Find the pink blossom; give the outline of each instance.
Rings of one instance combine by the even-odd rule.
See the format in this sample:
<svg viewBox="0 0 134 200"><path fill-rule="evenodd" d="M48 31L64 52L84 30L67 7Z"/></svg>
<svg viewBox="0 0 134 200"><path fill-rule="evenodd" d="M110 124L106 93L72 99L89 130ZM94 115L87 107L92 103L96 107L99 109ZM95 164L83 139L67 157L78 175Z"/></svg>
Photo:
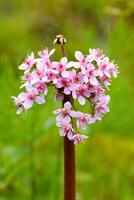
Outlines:
<svg viewBox="0 0 134 200"><path fill-rule="evenodd" d="M42 97L44 96L39 96L38 94L38 90L32 86L31 85L27 85L26 88L27 92L23 92L19 94L18 99L23 102L23 105L25 109L30 109L32 107L33 103L33 101L35 101L39 104L41 104L45 102L44 98Z"/></svg>
<svg viewBox="0 0 134 200"><path fill-rule="evenodd" d="M71 124L70 124L65 121L59 121L61 122L57 122L57 126L60 127L60 133L59 131L61 137L62 136L67 136L69 140L70 139L71 139L73 135L74 131L74 129L73 129Z"/></svg>
<svg viewBox="0 0 134 200"><path fill-rule="evenodd" d="M90 94L89 90L88 90L86 85L77 85L75 89L72 91L72 95L74 99L78 99L78 102L82 105L84 105L86 102L85 97L89 98Z"/></svg>
<svg viewBox="0 0 134 200"><path fill-rule="evenodd" d="M22 78L23 83L20 88L24 88L26 91L22 92L16 97L12 97L17 108L17 114L21 113L24 110L30 109L35 101L39 104L45 103L45 98L48 92L48 87L53 86L56 91L56 95L55 99L63 102L66 96L67 98L72 100L72 98L77 101L83 106L87 100L90 105L90 109L91 113L86 114L79 111L75 111L75 100L74 103L68 101L64 103L63 108L58 109L53 112L57 115L56 118L57 124L61 136L67 136L69 140L73 140L75 144L78 144L84 142L82 141L88 137L84 135L76 134L77 130L72 129L74 128L72 123L76 123L77 128L85 129L87 124L91 124L96 122L97 120L101 120L105 113L109 112L109 104L110 98L107 94L109 87L111 84L111 79L112 77L116 78L118 74L118 66L112 61L102 53L101 49L89 49L88 55L84 55L81 51L75 51L75 55L76 61L69 61L67 57L63 57L58 61L53 61L51 58L55 51L55 48L48 52L48 48L38 52L39 57L35 58L33 53L26 58L22 65L19 66L19 69L24 70Z"/></svg>
<svg viewBox="0 0 134 200"><path fill-rule="evenodd" d="M35 72L40 80L41 79L45 76L45 74L46 68L43 62L42 61L38 61L40 62L37 62L36 67L37 70Z"/></svg>
<svg viewBox="0 0 134 200"><path fill-rule="evenodd" d="M97 75L97 70L96 72L95 68L93 64L89 64L85 67L87 68L84 68L82 72L84 76L84 79L85 83L91 83L93 85L98 85L98 81L96 77Z"/></svg>
<svg viewBox="0 0 134 200"><path fill-rule="evenodd" d="M40 81L41 82L37 82L35 85L35 87L38 91L39 92L43 95L47 95L48 90L46 84L45 83Z"/></svg>
<svg viewBox="0 0 134 200"><path fill-rule="evenodd" d="M25 71L24 74L25 75L21 78L25 81L31 82L30 81L32 80L32 76L30 72L29 71Z"/></svg>
<svg viewBox="0 0 134 200"><path fill-rule="evenodd" d="M100 84L98 85L93 85L90 83L88 83L86 84L87 90L89 90L91 95L90 96L91 98L95 96L96 95L103 94L104 92L104 90Z"/></svg>
<svg viewBox="0 0 134 200"><path fill-rule="evenodd" d="M118 71L118 67L116 63L115 65L112 61L109 65L109 69L111 76L114 76L112 77L117 78L117 76L119 72Z"/></svg>
<svg viewBox="0 0 134 200"><path fill-rule="evenodd" d="M67 102L63 105L65 106L61 109L57 109L59 110L54 111L54 114L58 114L56 118L57 121L67 121L65 122L69 123L71 119L70 115L71 113L71 107L72 107L70 103L71 102Z"/></svg>
<svg viewBox="0 0 134 200"><path fill-rule="evenodd" d="M75 135L73 135L71 139L72 140L73 140L75 145L85 142L83 140L88 138L88 136L77 134Z"/></svg>
<svg viewBox="0 0 134 200"><path fill-rule="evenodd" d="M43 81L47 83L53 82L51 83L55 84L57 83L57 73L54 69L50 70L52 69L48 69L47 71L46 69L45 75L42 80Z"/></svg>
<svg viewBox="0 0 134 200"><path fill-rule="evenodd" d="M57 81L57 77L56 79L57 73L57 71L52 68L49 68L45 66L42 62L38 62L37 66L35 67L37 68L36 73L35 71L37 78L38 76L37 81L42 81L47 83L52 82L55 84Z"/></svg>
<svg viewBox="0 0 134 200"><path fill-rule="evenodd" d="M83 53L79 51L75 51L75 58L76 58L78 62L74 62L73 64L74 68L77 68L75 69L80 68L87 65L89 60L88 57L87 57L82 54Z"/></svg>
<svg viewBox="0 0 134 200"><path fill-rule="evenodd" d="M47 69L52 69L53 68L50 58L54 53L55 51L55 49L52 49L50 52L46 49L43 50L39 52L38 51L38 55L42 58L40 59L38 59L37 65L38 63L39 62Z"/></svg>
<svg viewBox="0 0 134 200"><path fill-rule="evenodd" d="M110 100L110 99L109 95L107 95L105 96L99 97L98 101L95 107L95 114L98 120L101 120L103 114L110 111L109 110L108 104Z"/></svg>
<svg viewBox="0 0 134 200"><path fill-rule="evenodd" d="M88 60L89 58L90 62L95 61L96 61L96 62L104 57L104 56L101 50L99 49L91 49L90 47L89 51Z"/></svg>
<svg viewBox="0 0 134 200"><path fill-rule="evenodd" d="M106 76L106 77L110 78L111 77L110 72L110 68L109 63L110 65L109 58L107 57L103 58L102 60L98 60L97 65L98 63L98 71L97 72L100 77Z"/></svg>
<svg viewBox="0 0 134 200"><path fill-rule="evenodd" d="M73 116L73 117L77 118L77 127L79 128L86 129L87 122L89 125L90 121L90 115L89 114L85 114L81 112L77 111L79 112L76 112L72 114Z"/></svg>
<svg viewBox="0 0 134 200"><path fill-rule="evenodd" d="M44 49L40 51L39 50L38 54L40 57L45 59L49 58L54 54L55 50L56 49L52 49L49 53L48 49Z"/></svg>
<svg viewBox="0 0 134 200"><path fill-rule="evenodd" d="M67 63L68 61L66 57L61 58L61 61L59 62L54 62L52 63L53 67L57 70L57 73L60 73L62 77L67 78L69 76L69 72L67 70Z"/></svg>
<svg viewBox="0 0 134 200"><path fill-rule="evenodd" d="M73 86L71 83L71 81L69 77L68 78L64 78L60 77L57 79L56 87L59 88L63 88L65 94L68 95L70 94L72 90L72 86Z"/></svg>
<svg viewBox="0 0 134 200"><path fill-rule="evenodd" d="M110 79L106 76L104 74L104 76L100 78L100 82L103 83L106 88L109 89L109 87L111 84L111 79Z"/></svg>
<svg viewBox="0 0 134 200"><path fill-rule="evenodd" d="M17 110L16 114L20 114L24 109L24 107L23 103L19 98L18 96L18 98L13 96L12 96L14 104L17 106Z"/></svg>
<svg viewBox="0 0 134 200"><path fill-rule="evenodd" d="M35 63L34 54L32 51L31 55L27 56L28 57L24 60L23 65L22 63L19 67L20 70L30 70L34 65Z"/></svg>
<svg viewBox="0 0 134 200"><path fill-rule="evenodd" d="M83 74L81 72L77 72L74 68L71 72L70 70L70 77L71 81L74 85L83 84L84 82L83 78Z"/></svg>
<svg viewBox="0 0 134 200"><path fill-rule="evenodd" d="M50 58L54 53L55 51L55 49L52 49L50 52L46 49L43 50L39 52L38 53L38 54L41 58L36 59L37 65L39 62L41 66L42 64L45 68L49 69L52 69L52 64Z"/></svg>
<svg viewBox="0 0 134 200"><path fill-rule="evenodd" d="M29 71L25 71L24 74L24 76L22 78L23 81L25 81L21 86L20 88L26 87L28 85L32 85L39 81L40 79L38 75L35 71L33 71L30 73Z"/></svg>

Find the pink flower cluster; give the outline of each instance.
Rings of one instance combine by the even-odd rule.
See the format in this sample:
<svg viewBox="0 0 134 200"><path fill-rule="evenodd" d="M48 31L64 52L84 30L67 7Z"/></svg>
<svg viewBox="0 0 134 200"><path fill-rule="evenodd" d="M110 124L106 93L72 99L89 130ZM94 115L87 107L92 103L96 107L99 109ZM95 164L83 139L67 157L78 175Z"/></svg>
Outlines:
<svg viewBox="0 0 134 200"><path fill-rule="evenodd" d="M32 107L34 102L41 104L45 103L45 98L48 92L48 86L54 86L57 92L56 99L62 101L66 95L70 97L70 98L78 101L83 106L87 100L90 104L90 114L86 114L79 111L76 111L69 101L65 102L64 107L55 111L54 113L57 114L56 121L57 119L57 126L59 127L61 136L67 136L69 140L73 140L75 144L82 143L87 136L78 134L74 128L73 123L76 123L77 128L85 129L87 124L91 124L96 122L97 120L101 120L105 113L109 112L109 108L108 106L110 99L109 95L106 94L111 82L112 77L116 78L118 73L118 68L116 64L103 54L100 49L89 49L89 53L85 56L79 51L75 51L75 61L68 61L67 57L62 57L60 61L52 61L51 57L54 53L56 49L53 49L49 52L46 48L38 53L39 58L35 58L33 53L25 59L23 63L19 67L20 70L25 70L22 78L23 82L21 88L25 88L27 90L19 94L18 97L12 97L17 107L17 114L21 113L23 110L27 110Z"/></svg>

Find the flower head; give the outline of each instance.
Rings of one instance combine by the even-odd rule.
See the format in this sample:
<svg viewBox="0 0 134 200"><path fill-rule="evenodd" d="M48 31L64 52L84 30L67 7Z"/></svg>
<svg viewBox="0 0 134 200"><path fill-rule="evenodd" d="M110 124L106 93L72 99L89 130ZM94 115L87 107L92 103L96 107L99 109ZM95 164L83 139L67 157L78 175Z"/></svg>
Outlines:
<svg viewBox="0 0 134 200"><path fill-rule="evenodd" d="M74 55L75 57L75 61L73 60L69 61L67 57L63 57L58 61L53 61L51 58L55 51L55 48L48 52L48 49L44 49L38 52L39 57L35 59L34 53L29 54L24 61L19 67L20 70L24 70L24 73L22 77L23 85L19 88L23 88L25 91L21 92L17 97L12 97L15 104L17 108L17 114L20 114L23 110L27 110L32 107L34 102L41 104L45 103L45 98L48 93L48 87L53 86L56 91L56 97L53 99L64 102L63 108L58 109L53 113L57 115L56 117L57 125L59 129L60 136L64 136L71 140L76 144L82 143L88 136L77 134L77 130L74 129L74 124L75 122L78 129L86 129L87 124L91 124L96 122L97 120L101 120L105 113L109 112L109 104L110 98L107 93L111 84L112 77L116 78L118 74L118 66L112 61L107 57L106 57L100 49L89 49L89 53L85 55L80 51L75 51ZM82 112L75 109L74 101L77 101L83 106L87 101L90 105L90 112L86 114Z"/></svg>

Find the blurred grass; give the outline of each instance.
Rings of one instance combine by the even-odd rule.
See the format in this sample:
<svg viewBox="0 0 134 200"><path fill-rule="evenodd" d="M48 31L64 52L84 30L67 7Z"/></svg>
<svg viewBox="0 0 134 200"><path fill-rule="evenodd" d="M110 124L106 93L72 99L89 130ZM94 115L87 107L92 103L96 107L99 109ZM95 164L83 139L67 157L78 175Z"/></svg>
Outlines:
<svg viewBox="0 0 134 200"><path fill-rule="evenodd" d="M21 82L19 78L21 74L18 70L17 67L23 60L26 55L32 51L36 52L46 46L53 49L53 40L56 34L63 33L67 39L66 51L69 58L73 58L73 52L76 50L81 50L86 53L89 47L94 48L99 47L103 49L106 55L115 60L120 67L119 79L113 81L111 88L111 94L110 113L104 117L103 121L99 122L94 125L90 126L86 132L91 137L84 144L76 147L77 157L77 199L84 200L132 200L134 196L133 186L134 182L134 128L133 124L134 118L134 70L133 66L134 60L134 32L133 28L134 10L134 2L125 0L108 1L104 0L85 1L79 0L56 0L52 2L48 1L25 0L21 1L15 0L0 0L0 25L1 29L0 34L0 83L1 87L0 92L0 175L0 200L40 200L44 199L54 200L63 199L63 163L62 140L58 135L58 130L55 126L55 117L52 113L59 105L59 103L53 103L54 94L54 90L50 90L45 104L41 106L35 105L32 110L19 116L15 114L16 110L11 101L11 96L19 93L19 87ZM57 56L60 56L57 46ZM87 106L83 109L88 110Z"/></svg>

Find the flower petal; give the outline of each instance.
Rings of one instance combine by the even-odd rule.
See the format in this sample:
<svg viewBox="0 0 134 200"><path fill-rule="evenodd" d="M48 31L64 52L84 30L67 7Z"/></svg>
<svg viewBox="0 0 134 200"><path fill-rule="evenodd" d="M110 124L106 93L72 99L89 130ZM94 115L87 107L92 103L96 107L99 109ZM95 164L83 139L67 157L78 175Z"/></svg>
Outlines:
<svg viewBox="0 0 134 200"><path fill-rule="evenodd" d="M86 101L84 97L83 96L79 96L78 99L79 103L82 105L84 105Z"/></svg>
<svg viewBox="0 0 134 200"><path fill-rule="evenodd" d="M64 108L66 108L70 110L72 106L70 103L71 102L67 102L64 104Z"/></svg>
<svg viewBox="0 0 134 200"><path fill-rule="evenodd" d="M90 79L90 83L93 85L98 85L98 81L95 77L91 77Z"/></svg>
<svg viewBox="0 0 134 200"><path fill-rule="evenodd" d="M69 115L66 115L63 119L64 122L69 123L70 123L71 119Z"/></svg>
<svg viewBox="0 0 134 200"><path fill-rule="evenodd" d="M61 63L62 65L66 65L67 63L67 59L68 58L65 57L61 58Z"/></svg>
<svg viewBox="0 0 134 200"><path fill-rule="evenodd" d="M45 101L44 97L38 96L36 96L35 101L39 104L43 104Z"/></svg>
<svg viewBox="0 0 134 200"><path fill-rule="evenodd" d="M67 78L69 76L69 72L65 70L61 72L62 76L62 77Z"/></svg>
<svg viewBox="0 0 134 200"><path fill-rule="evenodd" d="M63 119L63 114L61 112L60 114L56 116L56 121L62 121Z"/></svg>
<svg viewBox="0 0 134 200"><path fill-rule="evenodd" d="M23 103L25 109L30 109L32 107L33 103L33 101L28 99Z"/></svg>
<svg viewBox="0 0 134 200"><path fill-rule="evenodd" d="M65 94L68 95L72 92L68 89L70 88L65 88L64 91Z"/></svg>
<svg viewBox="0 0 134 200"><path fill-rule="evenodd" d="M23 101L27 99L27 93L21 93L18 95L18 99L21 101Z"/></svg>
<svg viewBox="0 0 134 200"><path fill-rule="evenodd" d="M18 67L20 70L25 70L29 67L24 63L22 64Z"/></svg>
<svg viewBox="0 0 134 200"><path fill-rule="evenodd" d="M55 51L55 49L53 49L49 52L49 56L53 55Z"/></svg>
<svg viewBox="0 0 134 200"><path fill-rule="evenodd" d="M67 63L66 67L69 68L73 67L75 62L71 61Z"/></svg>
<svg viewBox="0 0 134 200"><path fill-rule="evenodd" d="M75 51L75 57L78 61L82 60L83 56L83 54L79 51Z"/></svg>

